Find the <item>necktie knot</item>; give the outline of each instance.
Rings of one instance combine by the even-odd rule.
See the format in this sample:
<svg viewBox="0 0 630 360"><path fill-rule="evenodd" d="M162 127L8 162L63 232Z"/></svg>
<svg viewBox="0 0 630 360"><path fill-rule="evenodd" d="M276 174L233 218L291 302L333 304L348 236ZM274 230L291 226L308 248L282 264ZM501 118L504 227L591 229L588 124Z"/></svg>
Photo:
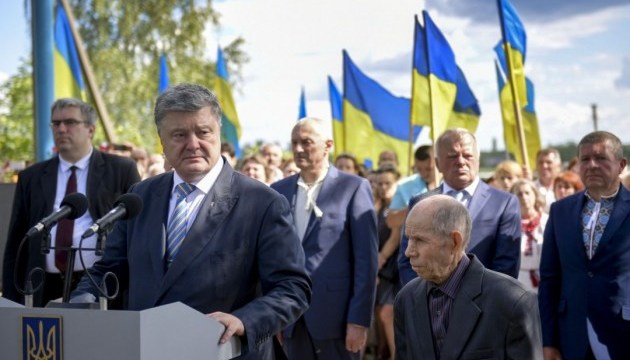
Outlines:
<svg viewBox="0 0 630 360"><path fill-rule="evenodd" d="M176 186L176 193L178 194L178 198L184 198L194 191L196 187L193 185L188 183L182 182Z"/></svg>
<svg viewBox="0 0 630 360"><path fill-rule="evenodd" d="M447 194L448 195L454 198L461 203L465 204L468 198L468 193L465 189L463 190L458 190L460 191L454 190L449 190Z"/></svg>

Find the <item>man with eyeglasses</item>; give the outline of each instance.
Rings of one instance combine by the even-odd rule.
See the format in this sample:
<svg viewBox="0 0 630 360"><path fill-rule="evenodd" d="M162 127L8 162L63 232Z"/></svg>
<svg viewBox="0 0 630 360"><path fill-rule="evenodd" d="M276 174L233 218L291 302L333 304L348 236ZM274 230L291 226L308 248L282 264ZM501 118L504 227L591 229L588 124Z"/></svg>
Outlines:
<svg viewBox="0 0 630 360"><path fill-rule="evenodd" d="M40 251L41 237L33 238L25 244L18 257L18 248L27 231L39 221L58 209L63 199L69 193L80 192L87 196L89 204L88 211L75 221L63 220L50 229L52 247L78 247L81 235L91 224L111 210L116 199L140 179L135 163L130 159L100 152L92 147L96 123L96 111L88 104L72 97L56 100L51 109L51 125L57 156L29 167L20 173L16 187L3 265L3 296L11 300L22 303L24 299L17 289L24 289L25 280L32 269L39 267L45 270L44 284L34 293L33 306L44 306L51 300L58 299L63 295L64 273L68 264L68 253L52 249L45 255ZM83 269L77 255L72 276L72 287L76 286ZM90 267L97 259L93 251L82 251L86 267ZM95 248L96 236L84 240L82 247ZM32 287L37 287L42 277L35 274Z"/></svg>

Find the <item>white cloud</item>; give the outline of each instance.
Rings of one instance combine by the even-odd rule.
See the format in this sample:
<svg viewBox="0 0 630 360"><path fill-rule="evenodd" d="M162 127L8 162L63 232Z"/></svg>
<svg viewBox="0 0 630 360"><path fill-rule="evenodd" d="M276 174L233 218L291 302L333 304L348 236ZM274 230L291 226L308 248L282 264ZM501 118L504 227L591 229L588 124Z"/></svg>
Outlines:
<svg viewBox="0 0 630 360"><path fill-rule="evenodd" d="M224 45L240 34L246 41L245 50L252 59L244 68L243 91L235 99L244 131L243 140L246 144L261 139L288 144L290 131L297 117L300 86L306 87L308 115L330 118L326 77L330 74L341 88L342 64L341 50L346 48L357 65L395 94L409 97L411 87L410 72L414 14L421 14L424 3L410 0L398 1L394 7L377 0L320 0L233 0L214 4L222 16L223 28L219 35L211 32L209 49L216 49L216 38ZM630 47L619 42L608 44L605 39L610 26L630 20L630 7L603 10L553 21L526 24L529 42L526 70L537 89L536 105L541 127L543 144L577 141L592 128L590 104L596 102L600 107L601 128L625 125L630 119L616 90L613 85L622 70L621 52L630 55ZM502 130L492 49L501 36L498 24L482 23L432 10L431 16L451 43L458 61L479 101L483 113L477 135L481 148L489 149L494 138L502 148ZM618 132L625 142L630 141L630 134Z"/></svg>

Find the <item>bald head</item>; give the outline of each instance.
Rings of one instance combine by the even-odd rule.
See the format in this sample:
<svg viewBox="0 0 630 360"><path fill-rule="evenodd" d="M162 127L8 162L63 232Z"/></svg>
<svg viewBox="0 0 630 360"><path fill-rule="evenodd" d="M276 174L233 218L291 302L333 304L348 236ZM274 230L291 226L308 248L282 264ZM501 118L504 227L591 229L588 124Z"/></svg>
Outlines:
<svg viewBox="0 0 630 360"><path fill-rule="evenodd" d="M410 260L411 266L419 276L429 281L440 284L448 278L464 255L470 237L471 225L471 219L466 208L452 197L443 195L434 195L423 199L414 206L407 217L405 228L409 242L405 254Z"/></svg>

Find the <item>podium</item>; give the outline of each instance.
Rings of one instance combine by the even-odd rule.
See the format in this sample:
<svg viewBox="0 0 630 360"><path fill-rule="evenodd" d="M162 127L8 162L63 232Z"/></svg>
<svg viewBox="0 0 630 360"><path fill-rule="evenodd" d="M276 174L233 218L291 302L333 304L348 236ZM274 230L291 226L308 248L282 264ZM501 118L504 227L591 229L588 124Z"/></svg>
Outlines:
<svg viewBox="0 0 630 360"><path fill-rule="evenodd" d="M223 325L199 312L179 302L141 311L93 310L61 308L27 308L6 299L0 297L0 351L3 359L28 359L29 350L40 355L29 358L76 360L82 359L103 360L116 360L207 359L218 360L229 359L240 355L240 342L237 337L233 337L225 344L217 344L224 329ZM53 351L62 357L50 357ZM61 326L52 332L56 324Z"/></svg>

